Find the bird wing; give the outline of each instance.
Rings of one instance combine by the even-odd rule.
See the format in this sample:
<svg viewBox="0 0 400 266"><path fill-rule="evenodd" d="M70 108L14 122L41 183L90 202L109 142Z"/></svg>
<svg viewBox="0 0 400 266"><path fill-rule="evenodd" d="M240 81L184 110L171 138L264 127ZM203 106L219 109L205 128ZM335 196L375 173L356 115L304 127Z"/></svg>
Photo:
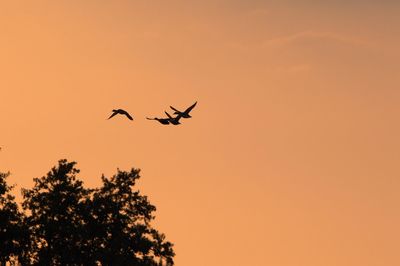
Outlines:
<svg viewBox="0 0 400 266"><path fill-rule="evenodd" d="M182 113L180 113L174 118L176 122L180 122L179 121L182 116Z"/></svg>
<svg viewBox="0 0 400 266"><path fill-rule="evenodd" d="M133 120L132 116L126 111L122 109L120 109L118 110L120 114L122 114L126 116L131 120Z"/></svg>
<svg viewBox="0 0 400 266"><path fill-rule="evenodd" d="M181 113L181 112L172 106L169 107L176 112Z"/></svg>
<svg viewBox="0 0 400 266"><path fill-rule="evenodd" d="M117 114L119 114L117 112L113 112L113 114L107 119L110 119Z"/></svg>
<svg viewBox="0 0 400 266"><path fill-rule="evenodd" d="M169 113L165 111L165 113L168 117L170 119L174 119Z"/></svg>
<svg viewBox="0 0 400 266"><path fill-rule="evenodd" d="M155 120L157 119L153 118L146 117L146 119L151 120Z"/></svg>
<svg viewBox="0 0 400 266"><path fill-rule="evenodd" d="M126 112L125 115L131 120L133 120L133 118L130 114Z"/></svg>
<svg viewBox="0 0 400 266"><path fill-rule="evenodd" d="M186 115L187 114L196 106L197 102L196 100L196 102L185 110Z"/></svg>

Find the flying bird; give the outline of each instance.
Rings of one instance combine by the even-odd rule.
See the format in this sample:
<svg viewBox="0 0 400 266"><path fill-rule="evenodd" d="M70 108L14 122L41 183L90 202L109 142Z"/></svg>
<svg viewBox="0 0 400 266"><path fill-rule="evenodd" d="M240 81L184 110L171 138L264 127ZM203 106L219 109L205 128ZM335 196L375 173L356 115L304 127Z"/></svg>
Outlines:
<svg viewBox="0 0 400 266"><path fill-rule="evenodd" d="M170 106L171 109L175 111L174 114L181 115L181 117L186 118L191 118L190 114L189 114L192 109L196 106L197 102L197 100L194 104L189 107L183 112L182 112L178 110L172 106Z"/></svg>
<svg viewBox="0 0 400 266"><path fill-rule="evenodd" d="M116 115L119 114L127 116L128 119L133 120L132 116L126 111L122 109L115 109L111 111L113 112L112 115L107 119L110 119Z"/></svg>
<svg viewBox="0 0 400 266"><path fill-rule="evenodd" d="M183 115L179 114L175 117L173 117L167 112L164 113L168 116L169 123L174 124L172 125L177 125L182 124L179 121L182 116Z"/></svg>
<svg viewBox="0 0 400 266"><path fill-rule="evenodd" d="M170 123L170 119L168 118L160 118L154 117L156 118L150 118L146 117L146 119L151 120L155 120L164 125L169 125Z"/></svg>

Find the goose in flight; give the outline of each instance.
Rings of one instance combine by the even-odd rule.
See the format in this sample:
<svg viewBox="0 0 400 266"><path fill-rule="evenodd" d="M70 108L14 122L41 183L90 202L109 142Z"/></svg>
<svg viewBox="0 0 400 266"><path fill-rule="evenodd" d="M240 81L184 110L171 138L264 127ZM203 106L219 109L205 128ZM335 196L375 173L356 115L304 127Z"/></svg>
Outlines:
<svg viewBox="0 0 400 266"><path fill-rule="evenodd" d="M126 111L122 109L115 109L111 111L113 112L112 115L107 119L110 119L116 115L119 114L127 116L128 119L133 120L132 116Z"/></svg>
<svg viewBox="0 0 400 266"><path fill-rule="evenodd" d="M168 116L169 123L174 124L172 125L177 125L182 124L179 121L182 116L183 115L179 114L175 117L173 117L167 112L164 113Z"/></svg>
<svg viewBox="0 0 400 266"><path fill-rule="evenodd" d="M189 107L183 112L182 112L178 110L172 106L170 106L171 109L175 111L174 114L181 115L181 117L186 118L191 118L191 116L189 114L192 109L196 106L197 102L197 100L194 104Z"/></svg>
<svg viewBox="0 0 400 266"><path fill-rule="evenodd" d="M168 118L160 118L154 117L156 118L150 118L146 117L146 119L151 120L155 120L164 125L169 125L170 123L170 119Z"/></svg>

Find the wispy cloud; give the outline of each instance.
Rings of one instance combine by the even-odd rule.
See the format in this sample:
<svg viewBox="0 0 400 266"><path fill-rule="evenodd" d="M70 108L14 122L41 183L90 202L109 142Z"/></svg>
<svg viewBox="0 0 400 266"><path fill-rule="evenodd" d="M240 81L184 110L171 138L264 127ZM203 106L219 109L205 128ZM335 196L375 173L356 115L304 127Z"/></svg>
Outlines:
<svg viewBox="0 0 400 266"><path fill-rule="evenodd" d="M328 40L347 44L355 46L374 46L375 44L371 41L363 39L358 37L346 35L338 33L330 32L317 31L307 30L309 31L304 31L296 33L289 35L279 37L266 40L263 42L263 46L281 46L291 44L298 41L310 39L317 39Z"/></svg>

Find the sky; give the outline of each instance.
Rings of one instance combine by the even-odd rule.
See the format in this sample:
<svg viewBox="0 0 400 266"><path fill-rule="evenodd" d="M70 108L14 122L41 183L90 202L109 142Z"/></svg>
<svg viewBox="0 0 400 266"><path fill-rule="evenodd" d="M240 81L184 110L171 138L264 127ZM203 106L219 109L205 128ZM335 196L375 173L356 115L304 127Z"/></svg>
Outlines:
<svg viewBox="0 0 400 266"><path fill-rule="evenodd" d="M81 178L88 187L99 187L101 174L112 175L119 169L140 168L142 177L137 186L157 208L154 226L175 244L176 266L266 266L399 266L400 212L400 168L400 127L398 120L400 113L400 51L400 3L396 1L347 1L275 0L153 1L120 0L114 1L40 0L35 1L4 1L0 3L0 89L1 93L0 170L12 172L8 182L17 185L15 192L33 185L32 178L43 176L62 158L77 162ZM191 119L185 119L180 126L163 126L144 117L161 117L170 105L183 110L198 100ZM122 108L133 114L134 122L120 117L106 120L114 108Z"/></svg>

